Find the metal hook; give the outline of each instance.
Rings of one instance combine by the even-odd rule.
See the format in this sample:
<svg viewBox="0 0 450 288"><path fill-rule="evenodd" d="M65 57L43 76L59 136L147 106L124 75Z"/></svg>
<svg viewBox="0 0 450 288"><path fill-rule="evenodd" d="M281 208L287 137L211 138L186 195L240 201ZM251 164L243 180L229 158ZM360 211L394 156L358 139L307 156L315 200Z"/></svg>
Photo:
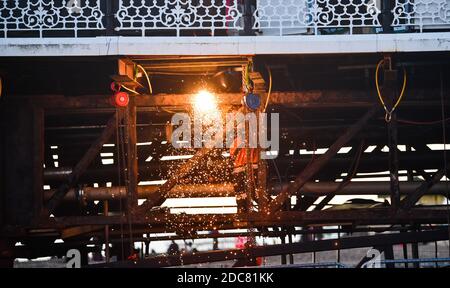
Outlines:
<svg viewBox="0 0 450 288"><path fill-rule="evenodd" d="M391 122L392 118L392 111L388 112L389 111L386 111L385 118L386 123L387 123Z"/></svg>

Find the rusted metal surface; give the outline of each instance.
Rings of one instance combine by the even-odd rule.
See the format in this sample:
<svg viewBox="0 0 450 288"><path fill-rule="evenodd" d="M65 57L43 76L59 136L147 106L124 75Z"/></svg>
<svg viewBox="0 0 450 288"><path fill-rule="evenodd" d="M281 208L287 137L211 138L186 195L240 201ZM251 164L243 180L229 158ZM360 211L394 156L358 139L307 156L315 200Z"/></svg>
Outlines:
<svg viewBox="0 0 450 288"><path fill-rule="evenodd" d="M401 208L408 210L412 208L420 199L421 197L435 185L439 182L444 175L446 175L446 172L444 168L443 168L439 170L431 177L431 179L425 181L411 193L405 198L400 202Z"/></svg>
<svg viewBox="0 0 450 288"><path fill-rule="evenodd" d="M321 196L326 196L333 192L337 195L390 195L390 183L385 181L378 181L374 182L366 181L364 182L352 182L348 184L342 189L338 189L340 185L338 182L307 182L300 190L300 195ZM187 184L175 185L167 194L167 198L185 198L208 197L232 197L236 195L232 183L225 182L217 184ZM85 187L80 190L73 188L68 191L64 198L64 201L75 201L116 200L126 198L127 193L125 186L115 187ZM143 185L137 187L138 198L142 199L151 197L151 195L158 192L159 186L155 185ZM413 193L420 188L420 182L400 182L401 190L401 195L408 195ZM437 183L423 191L424 195L445 195L446 183ZM266 199L270 195L276 195L290 184L269 183L266 190L262 190L265 194ZM53 189L44 191L44 200L48 200L56 190Z"/></svg>
<svg viewBox="0 0 450 288"><path fill-rule="evenodd" d="M349 237L344 238L315 241L310 241L288 244L281 244L255 247L244 249L234 249L218 251L202 252L187 255L165 256L154 257L135 262L120 262L112 263L107 266L103 264L95 265L98 267L161 267L185 265L207 262L212 262L236 259L244 259L247 257L263 257L286 254L304 253L318 251L325 251L341 249L349 249L361 247L382 246L407 243L413 243L442 240L446 240L450 237L445 229L432 231L382 234L371 236Z"/></svg>
<svg viewBox="0 0 450 288"><path fill-rule="evenodd" d="M149 209L154 206L158 206L162 204L167 197L167 193L177 184L179 180L186 176L190 171L202 161L204 157L210 153L212 149L208 148L201 148L193 157L181 165L176 171L164 184L159 187L158 191L150 197L137 209L137 213L145 213Z"/></svg>
<svg viewBox="0 0 450 288"><path fill-rule="evenodd" d="M33 108L33 121L34 125L33 134L33 180L33 214L35 219L41 216L42 209L44 198L43 194L44 178L43 172L44 154L44 144L45 146L44 139L44 110L41 108Z"/></svg>
<svg viewBox="0 0 450 288"><path fill-rule="evenodd" d="M108 121L107 126L103 131L96 141L92 144L88 150L77 164L72 171L70 175L68 175L67 182L59 187L58 189L52 196L46 205L46 209L45 213L47 216L50 215L62 200L71 187L75 184L79 178L85 171L91 163L94 158L96 157L100 150L113 134L115 132L116 124L118 118L122 114L117 114L115 113L112 118Z"/></svg>
<svg viewBox="0 0 450 288"><path fill-rule="evenodd" d="M188 230L195 229L214 230L223 227L236 228L259 227L286 226L301 226L315 224L344 225L351 223L355 225L369 225L423 223L434 223L439 224L447 222L448 211L444 207L422 208L415 208L409 211L398 210L394 212L388 207L378 208L335 210L309 211L285 211L276 213L268 216L257 213L239 214L210 214L206 215L198 214L193 215L185 214L166 214L152 213L146 216L136 215L132 220L135 225L145 225L150 224L154 227L160 226L165 227L165 231L175 231L183 226ZM118 225L122 221L126 221L126 217L116 216L76 216L72 217L56 217L41 221L38 227L43 228L59 228L80 225Z"/></svg>
<svg viewBox="0 0 450 288"><path fill-rule="evenodd" d="M315 160L305 169L300 173L293 183L292 183L285 189L274 199L270 202L269 207L270 212L274 213L279 210L284 203L288 198L299 190L316 173L324 166L325 166L332 157L335 156L340 149L342 147L356 134L362 129L369 119L373 117L376 113L378 111L378 107L374 106L359 120L340 137L336 141L327 151L326 153L320 156Z"/></svg>
<svg viewBox="0 0 450 288"><path fill-rule="evenodd" d="M321 109L333 107L344 108L369 108L374 105L373 99L372 90L311 90L307 91L297 91L293 92L275 91L271 93L270 105L287 105L291 108L314 108ZM75 97L66 97L63 95L43 95L32 99L34 105L41 106L46 109L56 109L58 110L48 112L55 113L68 113L60 109L105 109L110 112L114 110L109 101L109 95L87 95ZM139 107L152 107L177 106L181 107L191 105L196 94L161 94L150 95L142 95L136 98L136 105ZM437 101L415 101L407 99L422 99L430 95L439 95L439 90L424 90L419 89L408 92L408 98L402 103L402 107L415 106L415 107L426 106L435 106L441 103ZM218 104L231 105L241 105L242 93L216 93L215 97ZM14 95L15 98L26 98L26 95ZM449 92L445 90L445 97L449 96Z"/></svg>

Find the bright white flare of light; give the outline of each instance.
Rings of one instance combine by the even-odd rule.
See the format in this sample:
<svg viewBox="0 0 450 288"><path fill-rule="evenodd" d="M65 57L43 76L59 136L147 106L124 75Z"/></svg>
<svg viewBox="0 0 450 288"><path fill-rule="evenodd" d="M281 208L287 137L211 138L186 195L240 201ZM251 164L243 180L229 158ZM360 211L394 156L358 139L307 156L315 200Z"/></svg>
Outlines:
<svg viewBox="0 0 450 288"><path fill-rule="evenodd" d="M217 111L217 105L216 100L213 94L208 91L204 90L203 90L199 92L198 92L195 97L194 99L193 106L195 112L201 114L208 114L213 113Z"/></svg>

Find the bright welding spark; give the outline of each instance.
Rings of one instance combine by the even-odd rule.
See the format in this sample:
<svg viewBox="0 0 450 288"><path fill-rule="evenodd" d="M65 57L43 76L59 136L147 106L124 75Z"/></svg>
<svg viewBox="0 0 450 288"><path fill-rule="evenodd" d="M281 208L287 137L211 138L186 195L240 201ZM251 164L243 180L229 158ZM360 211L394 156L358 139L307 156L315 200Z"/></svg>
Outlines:
<svg viewBox="0 0 450 288"><path fill-rule="evenodd" d="M217 112L217 105L216 100L213 94L208 91L204 90L202 90L196 94L193 105L194 109L194 112L201 114L211 114Z"/></svg>

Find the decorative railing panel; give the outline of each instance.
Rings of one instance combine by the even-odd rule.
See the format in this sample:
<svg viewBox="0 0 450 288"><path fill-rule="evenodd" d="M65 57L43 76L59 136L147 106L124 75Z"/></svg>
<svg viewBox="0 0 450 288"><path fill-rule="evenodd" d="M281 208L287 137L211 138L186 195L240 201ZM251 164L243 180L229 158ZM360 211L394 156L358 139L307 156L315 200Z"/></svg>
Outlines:
<svg viewBox="0 0 450 288"><path fill-rule="evenodd" d="M59 31L65 31L71 33L73 37L77 37L79 31L86 30L100 30L104 28L102 23L103 13L100 8L100 0L30 0L26 1L12 0L2 0L0 4L0 31L3 31L4 37L8 37L10 33L31 32L31 36L43 37L47 31L50 34ZM69 34L60 34L63 35L71 35Z"/></svg>
<svg viewBox="0 0 450 288"><path fill-rule="evenodd" d="M391 26L398 27L406 27L423 31L423 29L436 29L449 28L450 20L450 0L396 0L394 10L393 8L394 20Z"/></svg>
<svg viewBox="0 0 450 288"><path fill-rule="evenodd" d="M329 33L353 33L355 27L381 27L378 18L380 13L380 9L373 0L259 0L257 3L257 8L254 14L255 19L254 28L270 34L276 33L281 35L286 34L299 34L303 33L318 34L322 31ZM319 30L326 27L329 30ZM335 29L342 29L340 31Z"/></svg>
<svg viewBox="0 0 450 288"><path fill-rule="evenodd" d="M241 20L242 14L238 5L239 0L119 0L119 9L116 15L119 25L116 29L116 31L137 29L141 31L144 37L146 31L165 30L174 30L179 37L181 30L201 30L210 31L213 36L216 30L232 30L237 31L243 29L243 25Z"/></svg>
<svg viewBox="0 0 450 288"><path fill-rule="evenodd" d="M0 0L0 38L15 37L85 37L108 36L191 36L258 35L285 35L360 34L390 32L390 27L395 27L394 32L450 31L450 0L392 0L389 7L381 7L385 1L377 0L257 0L249 2L242 0L28 0Z"/></svg>

